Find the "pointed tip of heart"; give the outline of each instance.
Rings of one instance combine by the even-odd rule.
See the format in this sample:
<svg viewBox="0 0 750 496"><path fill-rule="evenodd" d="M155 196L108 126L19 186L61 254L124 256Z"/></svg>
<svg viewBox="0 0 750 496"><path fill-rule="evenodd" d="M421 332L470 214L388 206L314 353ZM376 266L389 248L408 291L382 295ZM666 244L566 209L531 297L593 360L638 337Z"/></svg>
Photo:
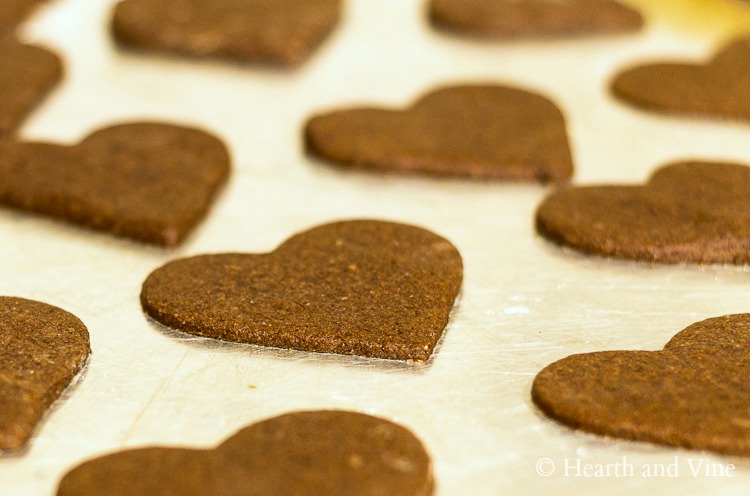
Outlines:
<svg viewBox="0 0 750 496"><path fill-rule="evenodd" d="M22 298L1 296L0 301L0 324L3 334L3 347L0 351L0 377L5 378L0 383L0 450L20 450L26 445L48 410L74 381L84 367L91 352L88 330L78 318L66 311L48 304Z"/></svg>
<svg viewBox="0 0 750 496"><path fill-rule="evenodd" d="M28 442L31 437L32 429L20 429L20 426L17 424L9 429L4 428L0 425L0 455L4 453L13 453L22 449Z"/></svg>
<svg viewBox="0 0 750 496"><path fill-rule="evenodd" d="M63 77L64 73L63 63L58 55L40 46L22 44L13 38L0 39L0 64L4 64L14 69L12 73L0 73L0 137L14 133L29 113L50 93Z"/></svg>

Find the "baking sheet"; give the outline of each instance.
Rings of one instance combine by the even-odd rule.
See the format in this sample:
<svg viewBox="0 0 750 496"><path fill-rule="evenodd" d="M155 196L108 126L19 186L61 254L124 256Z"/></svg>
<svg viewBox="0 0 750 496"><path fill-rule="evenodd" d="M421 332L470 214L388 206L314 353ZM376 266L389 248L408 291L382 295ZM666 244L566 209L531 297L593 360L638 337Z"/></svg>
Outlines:
<svg viewBox="0 0 750 496"><path fill-rule="evenodd" d="M549 493L631 495L635 490L663 494L746 494L750 481L750 461L603 438L569 430L539 416L528 395L534 374L550 362L573 353L614 349L659 349L680 329L703 318L750 311L750 269L731 267L665 267L584 257L550 245L533 234L533 212L547 191L543 186L396 177L337 171L315 162L302 153L299 128L310 113L336 106L364 103L403 105L435 85L469 82L497 82L526 87L552 97L566 111L577 168L575 182L641 182L662 162L689 157L750 162L750 126L652 116L617 103L606 92L608 77L625 64L662 56L701 58L750 15L740 1L633 2L646 8L650 22L642 34L555 42L492 43L472 41L433 31L424 21L422 2L414 0L348 0L346 14L337 31L306 65L292 71L146 55L116 50L107 32L112 0L54 0L24 27L24 39L50 46L66 60L66 80L28 121L22 132L26 138L75 142L94 129L120 120L163 119L204 127L225 138L234 156L234 174L209 217L181 249L169 251L151 248L26 214L0 210L0 293L46 301L78 315L90 329L93 355L84 378L47 419L24 455L0 458L0 496L53 496L58 479L77 462L115 450L146 445L186 445L209 448L255 420L299 409L338 408L377 414L408 426L425 442L434 460L439 496ZM225 251L267 252L294 233L320 223L354 217L391 219L424 226L452 240L465 258L463 293L436 358L424 367L404 366L389 362L264 349L195 338L163 330L143 317L138 300L140 285L151 270L178 256ZM623 458L637 470L633 477L586 477L564 472L564 465L621 463ZM736 466L731 477L693 476L689 468L704 460L719 467ZM679 477L641 477L644 467L678 462Z"/></svg>

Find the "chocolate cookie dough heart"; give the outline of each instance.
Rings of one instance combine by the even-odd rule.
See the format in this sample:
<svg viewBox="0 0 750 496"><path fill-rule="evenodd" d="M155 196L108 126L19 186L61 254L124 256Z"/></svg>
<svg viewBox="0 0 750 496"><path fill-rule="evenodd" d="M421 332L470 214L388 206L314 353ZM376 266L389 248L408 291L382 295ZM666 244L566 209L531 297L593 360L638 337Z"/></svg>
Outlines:
<svg viewBox="0 0 750 496"><path fill-rule="evenodd" d="M337 111L310 119L305 128L307 152L339 165L388 171L517 180L560 180L570 178L573 169L564 118L554 103L542 96L517 89L486 85L442 88L425 95L408 110L398 111L376 108L360 108Z"/></svg>
<svg viewBox="0 0 750 496"><path fill-rule="evenodd" d="M323 41L337 23L341 9L340 0L126 0L115 7L113 28L116 38L123 44L143 49L165 51L195 56L218 56L249 61L272 62L290 65L299 63L306 59L315 47Z"/></svg>
<svg viewBox="0 0 750 496"><path fill-rule="evenodd" d="M81 321L71 314L53 306L38 302L12 297L0 297L0 450L17 450L24 446L47 410L63 393L84 366L90 353L88 331Z"/></svg>
<svg viewBox="0 0 750 496"><path fill-rule="evenodd" d="M551 37L571 35L625 32L639 30L643 23L642 16L636 11L612 0L432 0L430 4L430 18L435 25L447 29L469 34L499 38Z"/></svg>
<svg viewBox="0 0 750 496"><path fill-rule="evenodd" d="M0 142L0 204L47 215L148 243L171 246L180 243L192 227L204 216L218 188L226 179L229 169L229 157L225 146L216 138L199 130L158 123L129 123L103 129L91 134L79 144L71 147L45 143L30 143L11 141Z"/></svg>
<svg viewBox="0 0 750 496"><path fill-rule="evenodd" d="M317 496L430 496L433 492L433 477L429 456L419 440L405 428L385 420L358 413L338 411L311 411L291 413L260 422L242 430L213 450L206 451L172 448L149 448L120 452L84 463L67 474L60 483L56 496L168 496L181 494L193 496L285 496L294 495Z"/></svg>
<svg viewBox="0 0 750 496"><path fill-rule="evenodd" d="M532 399L546 415L568 426L594 433L634 440L742 456L750 456L750 382L746 379L750 373L750 313L709 319L690 326L676 335L661 351L613 351L573 355L548 366L537 375L532 387Z"/></svg>
<svg viewBox="0 0 750 496"><path fill-rule="evenodd" d="M429 358L448 322L449 314L462 283L462 259L452 243L430 232L413 226L377 221L360 220L327 224L296 235L269 254L223 254L198 256L171 262L153 272L142 285L141 301L145 312L158 322L181 331L217 339L290 349L422 362Z"/></svg>
<svg viewBox="0 0 750 496"><path fill-rule="evenodd" d="M750 263L750 168L738 164L687 162L668 165L658 170L645 186L601 186L568 188L549 195L537 210L536 219L538 233L553 241L589 253L638 260L662 262L724 263L743 264Z"/></svg>
<svg viewBox="0 0 750 496"><path fill-rule="evenodd" d="M62 77L62 63L56 55L39 47L19 44L10 37L0 35L0 137L14 133L28 113L55 87Z"/></svg>
<svg viewBox="0 0 750 496"><path fill-rule="evenodd" d="M704 65L662 62L639 66L626 70L615 77L612 83L612 89L615 95L626 102L652 111L707 117L750 121L750 38L733 42L725 47Z"/></svg>
<svg viewBox="0 0 750 496"><path fill-rule="evenodd" d="M3 0L0 3L0 33L14 30L16 26L25 20L33 11L33 10L47 0Z"/></svg>

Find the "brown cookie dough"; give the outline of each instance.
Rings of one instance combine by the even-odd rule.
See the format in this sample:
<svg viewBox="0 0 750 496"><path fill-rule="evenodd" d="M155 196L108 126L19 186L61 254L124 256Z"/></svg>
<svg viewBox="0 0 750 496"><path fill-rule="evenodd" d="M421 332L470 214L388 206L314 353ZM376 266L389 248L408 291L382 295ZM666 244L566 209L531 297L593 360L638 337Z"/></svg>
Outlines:
<svg viewBox="0 0 750 496"><path fill-rule="evenodd" d="M48 304L12 297L0 297L0 450L16 450L24 447L45 413L68 387L84 366L90 353L88 331L82 322L71 314Z"/></svg>
<svg viewBox="0 0 750 496"><path fill-rule="evenodd" d="M615 77L611 85L613 93L619 98L628 103L651 111L702 117L750 121L750 38L736 41L723 48L710 60L704 64L676 63L661 62L639 66L626 70Z"/></svg>
<svg viewBox="0 0 750 496"><path fill-rule="evenodd" d="M367 357L423 362L429 359L446 325L462 281L462 259L450 242L428 231L413 226L369 220L329 223L295 235L269 254L223 254L198 256L171 262L153 272L142 285L141 302L146 313L160 323L184 332L223 340L307 351L355 355Z"/></svg>
<svg viewBox="0 0 750 496"><path fill-rule="evenodd" d="M38 47L19 44L10 37L0 35L0 138L15 132L23 120L28 114L58 83L62 77L62 64L59 58L51 52Z"/></svg>
<svg viewBox="0 0 750 496"><path fill-rule="evenodd" d="M120 452L89 461L70 471L61 481L56 496L168 496L180 494L194 496L430 496L434 485L430 459L421 442L407 429L386 420L358 413L339 411L311 411L291 413L260 422L242 430L213 450L195 450L176 448L147 448Z"/></svg>
<svg viewBox="0 0 750 496"><path fill-rule="evenodd" d="M0 33L3 33L14 30L16 26L25 20L39 6L47 0L2 0L0 3Z"/></svg>
<svg viewBox="0 0 750 496"><path fill-rule="evenodd" d="M720 163L685 162L668 165L658 170L645 186L606 186L574 187L563 189L548 196L537 210L536 221L538 232L554 242L592 254L637 260L676 263L681 262L750 264L750 168L738 164Z"/></svg>
<svg viewBox="0 0 750 496"><path fill-rule="evenodd" d="M114 36L123 44L141 49L171 52L194 56L217 56L247 61L268 62L290 65L301 63L330 33L338 21L342 7L340 0L125 0L116 6L113 21Z"/></svg>
<svg viewBox="0 0 750 496"><path fill-rule="evenodd" d="M750 456L750 383L747 379L750 372L750 313L709 319L692 325L679 333L660 351L613 351L573 355L549 365L537 375L532 387L532 399L544 414L570 427L608 436L733 455Z"/></svg>
<svg viewBox="0 0 750 496"><path fill-rule="evenodd" d="M636 31L642 27L643 19L640 13L613 0L431 0L429 14L431 21L438 27L466 34L503 39L537 37L559 37L572 35L603 34Z"/></svg>
<svg viewBox="0 0 750 496"><path fill-rule="evenodd" d="M535 180L544 181L569 179L573 170L564 117L555 104L540 95L508 87L486 85L447 87L426 94L409 109L402 111L377 108L358 108L336 111L311 118L305 126L306 147L309 153L339 166L397 172L514 180Z"/></svg>
<svg viewBox="0 0 750 496"><path fill-rule="evenodd" d="M0 142L0 204L47 215L148 243L170 246L179 244L195 224L204 216L220 186L229 173L229 155L222 141L202 131L160 123L129 123L102 129L90 135L80 143L70 147L52 144L11 141Z"/></svg>

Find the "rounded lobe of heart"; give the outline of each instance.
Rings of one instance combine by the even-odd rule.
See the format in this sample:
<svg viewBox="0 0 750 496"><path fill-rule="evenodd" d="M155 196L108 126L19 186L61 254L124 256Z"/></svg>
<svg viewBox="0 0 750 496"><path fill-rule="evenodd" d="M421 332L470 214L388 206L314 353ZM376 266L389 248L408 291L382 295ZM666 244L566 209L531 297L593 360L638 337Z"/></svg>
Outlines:
<svg viewBox="0 0 750 496"><path fill-rule="evenodd" d="M750 90L750 39L736 41L728 45L716 54L713 59L704 65L696 64L662 62L637 66L623 71L614 78L611 84L611 88L615 96L636 106L660 112L681 114L713 118L721 118L745 121L750 120L750 100L746 97Z"/></svg>
<svg viewBox="0 0 750 496"><path fill-rule="evenodd" d="M179 244L198 221L205 215L216 193L228 176L230 159L226 148L221 141L203 131L166 124L144 123L121 124L96 131L77 145L69 147L44 143L28 143L9 141L0 143L0 203L13 207L63 219L95 229L107 231L140 241L168 246Z"/></svg>
<svg viewBox="0 0 750 496"><path fill-rule="evenodd" d="M573 355L548 366L537 375L532 387L532 399L544 414L566 425L592 433L677 447L714 451L720 454L750 456L750 388L747 377L750 372L750 314L739 314L710 319L692 325L676 335L662 351L613 351Z"/></svg>
<svg viewBox="0 0 750 496"><path fill-rule="evenodd" d="M515 88L488 86L461 86L438 89L425 95L407 110L401 111L373 108L359 108L337 111L312 117L304 127L307 152L341 166L437 175L518 180L566 180L573 174L572 159L563 115L553 102L539 95Z"/></svg>
<svg viewBox="0 0 750 496"><path fill-rule="evenodd" d="M185 55L200 56L217 56L250 61L271 62L292 65L302 63L333 29L340 17L341 0L125 0L115 7L112 25L115 37L124 44L148 50L164 50Z"/></svg>
<svg viewBox="0 0 750 496"><path fill-rule="evenodd" d="M84 366L90 353L88 331L82 322L71 314L53 306L38 302L14 297L0 297L0 450L18 450L25 446L47 410L63 393Z"/></svg>
<svg viewBox="0 0 750 496"><path fill-rule="evenodd" d="M11 38L7 38L0 35L0 137L14 133L28 113L56 86L62 77L63 71L62 62L55 54L36 46L20 44Z"/></svg>
<svg viewBox="0 0 750 496"><path fill-rule="evenodd" d="M643 19L640 13L613 0L508 0L431 0L429 14L432 22L439 27L460 32L495 38L559 36L636 31L642 27Z"/></svg>
<svg viewBox="0 0 750 496"><path fill-rule="evenodd" d="M57 496L81 496L95 494L102 496L164 496L180 494L195 496L281 496L301 494L308 496L428 496L432 494L434 485L430 458L421 442L405 428L386 420L362 414L342 411L311 411L291 413L263 421L245 428L213 450L195 450L171 448L148 448L120 452L83 463L66 474L58 488Z"/></svg>
<svg viewBox="0 0 750 496"><path fill-rule="evenodd" d="M141 301L145 312L158 322L181 331L217 339L298 350L422 362L429 359L446 325L462 280L462 262L459 253L447 240L420 228L400 224L366 220L341 222L320 226L292 237L270 254L223 254L198 256L171 262L153 272L142 285Z"/></svg>
<svg viewBox="0 0 750 496"><path fill-rule="evenodd" d="M537 231L549 240L587 253L627 259L668 263L723 263L744 264L750 261L750 168L739 164L719 163L686 162L672 164L657 171L646 186L606 186L574 187L563 189L548 196L539 207L536 214Z"/></svg>

